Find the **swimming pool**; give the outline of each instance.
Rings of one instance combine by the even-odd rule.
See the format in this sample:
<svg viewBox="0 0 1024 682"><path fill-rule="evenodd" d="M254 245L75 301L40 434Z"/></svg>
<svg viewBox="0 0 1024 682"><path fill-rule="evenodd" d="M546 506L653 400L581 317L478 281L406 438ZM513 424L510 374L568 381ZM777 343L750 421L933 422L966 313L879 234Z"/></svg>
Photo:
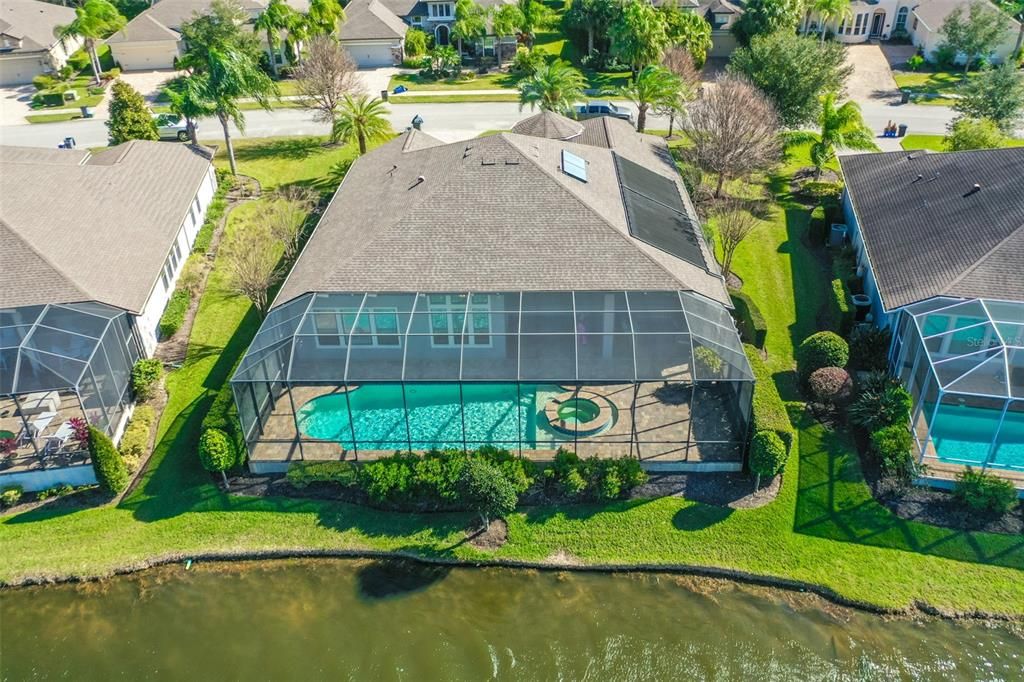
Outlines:
<svg viewBox="0 0 1024 682"><path fill-rule="evenodd" d="M989 466L1003 468L1024 468L1024 413L1008 411L1000 426L1001 411L967 406L943 404L939 408L934 418L935 423L932 429L932 440L940 461L981 466L988 456L994 434L999 431L998 444Z"/></svg>
<svg viewBox="0 0 1024 682"><path fill-rule="evenodd" d="M345 448L353 449L353 431L356 445L362 449L388 450L407 449L411 440L413 449L463 448L462 428L465 421L466 441L472 445L491 443L512 447L536 448L538 404L542 405L552 396L564 390L554 385L523 385L519 390L515 384L463 384L462 388L451 384L406 384L404 397L401 385L370 384L349 390L347 401L345 393L323 396L309 401L298 410L298 428L307 437L337 442ZM404 419L408 411L408 428Z"/></svg>

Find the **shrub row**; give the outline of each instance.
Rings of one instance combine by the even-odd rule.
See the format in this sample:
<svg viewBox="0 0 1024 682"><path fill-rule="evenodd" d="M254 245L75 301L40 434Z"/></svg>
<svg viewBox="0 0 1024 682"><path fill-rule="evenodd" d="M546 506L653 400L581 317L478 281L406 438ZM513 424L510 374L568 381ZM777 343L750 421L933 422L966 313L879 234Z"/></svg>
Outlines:
<svg viewBox="0 0 1024 682"><path fill-rule="evenodd" d="M110 494L115 495L123 491L129 483L129 474L125 463L114 446L110 438L102 431L91 425L89 429L88 447L95 475L101 489Z"/></svg>
<svg viewBox="0 0 1024 682"><path fill-rule="evenodd" d="M1002 515L1012 510L1018 503L1018 496L1014 485L1008 480L967 467L964 471L958 475L953 491L954 497L971 510L979 514L992 515Z"/></svg>
<svg viewBox="0 0 1024 682"><path fill-rule="evenodd" d="M159 332L162 339L170 338L178 331L184 322L185 316L191 303L192 298L189 292L183 289L176 289L173 293L159 321Z"/></svg>
<svg viewBox="0 0 1024 682"><path fill-rule="evenodd" d="M228 436L236 452L236 457L239 465L245 462L246 449L240 424L238 412L230 382L225 381L216 394L210 408L204 418L201 426L201 430L216 429L222 431Z"/></svg>
<svg viewBox="0 0 1024 682"><path fill-rule="evenodd" d="M122 458L129 471L133 473L138 470L141 460L145 455L148 449L151 430L155 417L155 410L150 405L137 405L134 411L131 420L125 430L120 443L119 450Z"/></svg>
<svg viewBox="0 0 1024 682"><path fill-rule="evenodd" d="M785 445L787 453L791 448L794 436L794 431L784 404L778 391L770 371L762 359L758 350L749 344L744 346L756 380L754 386L752 412L752 433L763 431L774 431Z"/></svg>
<svg viewBox="0 0 1024 682"><path fill-rule="evenodd" d="M749 296L739 290L731 290L730 295L734 308L733 314L736 320L738 329L744 342L749 343L762 350L765 346L767 331L767 324L759 308Z"/></svg>
<svg viewBox="0 0 1024 682"><path fill-rule="evenodd" d="M543 471L546 486L554 483L557 492L568 497L601 500L610 500L619 498L624 494L647 481L647 474L642 468L638 459L627 457L612 459L602 459L595 457L581 459L576 453L560 449L555 456L553 465Z"/></svg>
<svg viewBox="0 0 1024 682"><path fill-rule="evenodd" d="M227 207L226 194L234 185L234 177L228 172L221 169L216 170L218 186L205 214L204 222L199 231L193 245L193 253L202 254L208 251L212 241L212 237L216 227L222 218Z"/></svg>
<svg viewBox="0 0 1024 682"><path fill-rule="evenodd" d="M137 400L145 402L151 399L156 393L158 385L164 374L163 367L161 361L155 358L145 358L139 360L133 365L131 377L133 391Z"/></svg>
<svg viewBox="0 0 1024 682"><path fill-rule="evenodd" d="M297 488L304 488L314 483L331 483L346 487L356 486L357 482L357 469L351 462L343 461L330 461L326 462L297 462L291 465L286 474L286 480L293 486Z"/></svg>

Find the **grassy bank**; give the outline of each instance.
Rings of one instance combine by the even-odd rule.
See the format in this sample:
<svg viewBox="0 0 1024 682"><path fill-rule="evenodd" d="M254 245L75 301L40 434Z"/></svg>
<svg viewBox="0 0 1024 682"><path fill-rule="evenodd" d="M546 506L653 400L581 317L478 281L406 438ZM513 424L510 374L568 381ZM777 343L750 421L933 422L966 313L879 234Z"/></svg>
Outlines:
<svg viewBox="0 0 1024 682"><path fill-rule="evenodd" d="M156 451L138 489L119 506L84 510L42 508L0 521L0 580L10 583L26 576L102 574L161 555L308 549L399 551L429 557L557 562L709 566L822 585L849 599L897 609L922 601L945 609L1024 615L1024 540L1018 537L953 531L900 520L872 500L851 443L805 416L799 403L790 404L799 433L777 501L759 509L732 510L675 498L628 501L602 505L533 508L509 516L509 542L495 553L484 553L463 542L467 514L413 515L387 513L341 503L233 496L222 493L201 468L195 455L199 423L259 324L250 304L227 289L219 260L199 307L185 363L168 376L169 403L160 424ZM746 281L745 288L770 317L769 346L772 372L783 387L788 382L794 339L814 327L814 314L827 295L827 274L803 245L807 229L806 211L781 194L782 208L737 255L737 271ZM354 154L350 147L324 148L317 139L240 140L238 154L241 172L259 178L265 188L296 182L332 191L325 171ZM228 230L237 229L255 209L245 205L231 213ZM806 165L805 150L797 149L787 168Z"/></svg>
<svg viewBox="0 0 1024 682"><path fill-rule="evenodd" d="M940 152L947 151L944 140L946 136L940 135L918 134L911 134L905 136L901 141L901 145L904 150L927 150ZM1002 147L1024 147L1024 139L1006 139Z"/></svg>

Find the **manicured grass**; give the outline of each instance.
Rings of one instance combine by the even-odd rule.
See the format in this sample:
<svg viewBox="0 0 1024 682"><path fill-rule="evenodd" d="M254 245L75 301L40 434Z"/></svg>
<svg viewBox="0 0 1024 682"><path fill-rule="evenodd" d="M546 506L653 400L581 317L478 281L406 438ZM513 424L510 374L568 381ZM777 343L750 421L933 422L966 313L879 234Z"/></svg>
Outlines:
<svg viewBox="0 0 1024 682"><path fill-rule="evenodd" d="M300 108L301 104L299 101L295 100L273 99L270 103L272 110L277 109ZM263 108L258 102L240 102L239 107L242 111L258 110L262 110Z"/></svg>
<svg viewBox="0 0 1024 682"><path fill-rule="evenodd" d="M950 105L955 102L955 98L948 96L955 94L960 84L964 82L964 74L960 71L923 70L918 72L900 71L893 71L893 77L900 89L909 89L914 93L913 101L920 104L943 105ZM976 77L978 72L972 72L967 75L967 79Z"/></svg>
<svg viewBox="0 0 1024 682"><path fill-rule="evenodd" d="M388 86L390 92L400 85L404 85L412 91L437 90L443 91L457 90L515 89L519 79L511 74L497 73L482 75L471 74L467 77L437 81L425 78L416 72L411 74L398 74L392 77Z"/></svg>
<svg viewBox="0 0 1024 682"><path fill-rule="evenodd" d="M418 96L408 95L392 95L389 101L394 104L452 103L519 102L519 94L511 94L497 93L497 94L435 95Z"/></svg>
<svg viewBox="0 0 1024 682"><path fill-rule="evenodd" d="M488 555L463 542L467 514L420 515L387 513L341 503L232 496L220 492L199 465L195 452L199 423L259 324L248 302L226 290L222 264L217 262L199 309L185 364L168 376L169 402L160 424L156 451L139 488L118 507L75 511L43 509L0 520L0 582L28 575L92 575L157 556L236 551L308 549L370 549L472 560L486 557L540 561L564 555L582 563L686 564L717 567L821 584L844 596L886 607L905 607L919 601L950 609L1024 614L1024 538L951 531L897 519L871 498L851 443L806 416L799 404L791 404L791 414L800 431L777 500L761 509L732 510L675 498L616 502L611 504L532 508L509 516L509 543ZM773 356L792 346L791 338L814 326L808 322L826 297L827 274L813 267L815 255L801 255L806 225L781 190L783 211L757 232L737 269L769 319L769 349ZM280 140L242 141L249 148L242 171L270 185L311 181L311 164L323 170L328 152L317 153L310 140ZM252 204L232 212L229 231L255 216L259 208ZM786 373L793 363L790 355L770 358L777 371ZM806 149L797 149L786 167L806 166ZM782 177L772 182L780 190Z"/></svg>
<svg viewBox="0 0 1024 682"><path fill-rule="evenodd" d="M80 113L59 113L55 114L45 114L29 115L25 116L26 121L31 124L63 122L81 119L83 118Z"/></svg>
<svg viewBox="0 0 1024 682"><path fill-rule="evenodd" d="M944 136L940 135L914 134L908 134L901 140L901 144L904 150L914 150L947 151L944 141ZM1006 139L1003 145L1005 147L1024 147L1024 139Z"/></svg>
<svg viewBox="0 0 1024 682"><path fill-rule="evenodd" d="M353 145L326 146L324 137L272 137L268 138L234 138L235 155L239 173L252 177L259 181L264 190L271 191L283 186L294 184L311 187L323 193L333 192L339 182L331 177L332 168L339 163L348 164L357 157L357 148ZM202 142L219 146L215 164L227 168L226 150L222 139L211 138Z"/></svg>

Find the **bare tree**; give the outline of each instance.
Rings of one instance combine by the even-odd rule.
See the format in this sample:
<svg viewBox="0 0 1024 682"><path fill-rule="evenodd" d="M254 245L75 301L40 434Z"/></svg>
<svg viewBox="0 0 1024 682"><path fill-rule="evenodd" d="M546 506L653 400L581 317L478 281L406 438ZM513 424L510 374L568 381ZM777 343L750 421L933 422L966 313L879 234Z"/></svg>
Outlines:
<svg viewBox="0 0 1024 682"><path fill-rule="evenodd" d="M229 285L232 290L250 299L261 317L265 316L269 307L269 289L281 280L282 274L278 268L278 253L275 241L267 226L259 220L242 226L228 235L220 248L220 254L225 262Z"/></svg>
<svg viewBox="0 0 1024 682"><path fill-rule="evenodd" d="M666 51L662 60L662 65L675 75L694 92L698 90L701 80L699 71L696 67L692 57L686 49L680 46L673 46Z"/></svg>
<svg viewBox="0 0 1024 682"><path fill-rule="evenodd" d="M744 202L737 200L731 200L724 203L720 209L715 213L717 230L717 234L722 247L723 258L722 269L723 277L728 280L734 255L738 247L761 222L754 216Z"/></svg>
<svg viewBox="0 0 1024 682"><path fill-rule="evenodd" d="M272 237L281 242L284 247L284 257L290 263L298 254L305 236L307 221L317 202L316 194L308 189L295 186L289 186L278 193L274 199L266 203L259 219L268 229Z"/></svg>
<svg viewBox="0 0 1024 682"><path fill-rule="evenodd" d="M337 111L345 96L354 92L356 81L356 65L347 51L331 36L317 36L310 41L306 48L306 60L295 69L297 91L302 97L301 106L314 112L314 120L330 124L332 129L331 144L337 144L338 138L334 125L337 115Z"/></svg>
<svg viewBox="0 0 1024 682"><path fill-rule="evenodd" d="M692 144L686 151L689 160L703 171L718 174L718 179L714 197L720 197L725 181L770 169L781 159L782 146L779 137L779 120L775 107L761 92L742 76L723 75L712 85L704 89L702 97L690 105L687 116L682 125L683 132Z"/></svg>

